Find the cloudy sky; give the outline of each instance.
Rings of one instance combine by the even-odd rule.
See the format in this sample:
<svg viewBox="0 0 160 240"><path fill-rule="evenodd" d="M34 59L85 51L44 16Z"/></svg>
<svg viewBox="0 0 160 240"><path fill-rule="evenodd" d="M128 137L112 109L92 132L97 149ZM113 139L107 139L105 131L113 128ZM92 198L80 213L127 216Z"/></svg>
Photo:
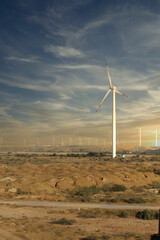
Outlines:
<svg viewBox="0 0 160 240"><path fill-rule="evenodd" d="M13 0L15 1L6 0L1 2L0 15L0 56L0 128L1 136L37 136L41 138L60 137L86 137L111 139L112 103L112 94L110 94L97 114L96 110L98 105L104 96L109 86L105 62L108 62L113 85L130 97L126 98L120 95L116 95L117 111L117 137L120 141L133 140L137 137L137 127L143 127L144 134L154 137L154 130L160 127L160 21L160 0L153 0L73 0Z"/></svg>

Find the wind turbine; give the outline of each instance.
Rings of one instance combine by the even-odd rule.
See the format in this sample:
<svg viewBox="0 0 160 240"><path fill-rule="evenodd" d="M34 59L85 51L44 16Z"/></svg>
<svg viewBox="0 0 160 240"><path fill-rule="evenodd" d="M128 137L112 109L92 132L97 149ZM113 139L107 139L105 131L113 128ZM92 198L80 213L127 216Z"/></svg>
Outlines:
<svg viewBox="0 0 160 240"><path fill-rule="evenodd" d="M99 105L98 110L97 108L96 113L101 106L104 101L110 92L112 91L113 96L113 100L112 117L112 157L115 158L116 156L116 106L115 93L121 94L123 96L129 97L128 96L122 93L115 88L117 87L112 85L112 84L110 75L109 70L107 63L106 64L107 71L109 82L109 89L105 96L104 97Z"/></svg>
<svg viewBox="0 0 160 240"><path fill-rule="evenodd" d="M79 146L83 145L82 144L82 139L83 138L79 137Z"/></svg>
<svg viewBox="0 0 160 240"><path fill-rule="evenodd" d="M90 141L90 137L88 137L88 146L92 145L91 144Z"/></svg>
<svg viewBox="0 0 160 240"><path fill-rule="evenodd" d="M155 138L156 142L155 140L156 143L155 146L157 147L158 146L157 135L157 128L155 132L155 136L156 140Z"/></svg>
<svg viewBox="0 0 160 240"><path fill-rule="evenodd" d="M72 144L72 137L70 137L70 147Z"/></svg>
<svg viewBox="0 0 160 240"><path fill-rule="evenodd" d="M141 132L142 128L138 128L139 132L139 146L141 147L142 144L140 143L142 143L141 138L142 134L141 136Z"/></svg>
<svg viewBox="0 0 160 240"><path fill-rule="evenodd" d="M52 146L54 146L54 137L52 137Z"/></svg>

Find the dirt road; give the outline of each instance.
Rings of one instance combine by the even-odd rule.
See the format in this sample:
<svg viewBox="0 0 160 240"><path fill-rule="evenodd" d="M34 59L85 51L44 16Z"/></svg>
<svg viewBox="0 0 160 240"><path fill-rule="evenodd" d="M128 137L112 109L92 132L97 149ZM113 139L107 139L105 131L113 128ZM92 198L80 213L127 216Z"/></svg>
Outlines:
<svg viewBox="0 0 160 240"><path fill-rule="evenodd" d="M60 207L65 207L82 208L96 208L113 209L156 209L160 209L160 206L156 206L140 205L112 205L106 204L88 203L79 203L57 202L35 202L17 201L2 201L1 199L0 204L21 205L32 206L37 206Z"/></svg>

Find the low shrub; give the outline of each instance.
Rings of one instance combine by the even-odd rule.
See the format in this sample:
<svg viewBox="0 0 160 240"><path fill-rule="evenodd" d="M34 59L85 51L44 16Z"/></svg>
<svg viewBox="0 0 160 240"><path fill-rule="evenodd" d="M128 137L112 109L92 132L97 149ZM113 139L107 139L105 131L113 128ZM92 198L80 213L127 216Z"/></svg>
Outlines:
<svg viewBox="0 0 160 240"><path fill-rule="evenodd" d="M91 198L89 197L83 197L79 200L82 202L91 202Z"/></svg>
<svg viewBox="0 0 160 240"><path fill-rule="evenodd" d="M102 235L100 239L103 240L107 240L111 238L109 236L103 235L103 237Z"/></svg>
<svg viewBox="0 0 160 240"><path fill-rule="evenodd" d="M160 188L160 183L156 181L154 181L149 185L153 188L157 188L156 189Z"/></svg>
<svg viewBox="0 0 160 240"><path fill-rule="evenodd" d="M94 215L88 214L82 213L84 214L81 213L77 216L80 218L96 218L96 216Z"/></svg>
<svg viewBox="0 0 160 240"><path fill-rule="evenodd" d="M111 187L109 184L104 184L102 188L103 191L105 192L109 192Z"/></svg>
<svg viewBox="0 0 160 240"><path fill-rule="evenodd" d="M121 214L117 215L122 218L126 218L130 216L130 212L126 211L123 211L119 213Z"/></svg>
<svg viewBox="0 0 160 240"><path fill-rule="evenodd" d="M75 190L75 195L78 196L83 196L84 197L93 195L98 193L102 190L100 188L95 185L91 185L93 186L86 187L88 186L80 187L79 188Z"/></svg>
<svg viewBox="0 0 160 240"><path fill-rule="evenodd" d="M114 184L110 189L110 191L116 192L121 191L126 191L127 189L124 185Z"/></svg>
<svg viewBox="0 0 160 240"><path fill-rule="evenodd" d="M137 212L136 217L137 218L145 220L150 220L154 219L154 214L150 211L146 209L145 210Z"/></svg>
<svg viewBox="0 0 160 240"><path fill-rule="evenodd" d="M89 157L98 156L98 153L92 152L89 152L89 153L85 155Z"/></svg>
<svg viewBox="0 0 160 240"><path fill-rule="evenodd" d="M22 192L20 188L18 188L17 191L17 195L21 194Z"/></svg>
<svg viewBox="0 0 160 240"><path fill-rule="evenodd" d="M152 172L154 172L154 174L160 175L160 169L156 169Z"/></svg>
<svg viewBox="0 0 160 240"><path fill-rule="evenodd" d="M134 198L124 199L124 202L131 203L129 204L136 203L146 203L146 200L139 197L140 198Z"/></svg>
<svg viewBox="0 0 160 240"><path fill-rule="evenodd" d="M60 220L56 220L49 223L56 224L67 225L71 225L76 222L74 221L76 220L68 220L65 218L61 218Z"/></svg>
<svg viewBox="0 0 160 240"><path fill-rule="evenodd" d="M82 238L79 240L97 240L99 238L96 236L90 236Z"/></svg>
<svg viewBox="0 0 160 240"><path fill-rule="evenodd" d="M110 203L116 203L120 201L120 199L116 198L110 198L105 200L107 201L105 202Z"/></svg>
<svg viewBox="0 0 160 240"><path fill-rule="evenodd" d="M103 191L106 192L114 192L125 191L128 189L123 185L115 184L111 186L110 184L104 184L102 188Z"/></svg>

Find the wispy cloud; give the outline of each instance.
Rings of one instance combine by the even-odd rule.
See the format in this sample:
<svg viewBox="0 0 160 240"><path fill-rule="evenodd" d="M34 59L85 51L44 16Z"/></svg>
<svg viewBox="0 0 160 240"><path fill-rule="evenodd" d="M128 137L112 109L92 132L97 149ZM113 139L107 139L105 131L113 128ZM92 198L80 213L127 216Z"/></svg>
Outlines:
<svg viewBox="0 0 160 240"><path fill-rule="evenodd" d="M15 61L24 62L28 63L26 62L30 63L34 62L38 62L39 60L32 58L24 58L12 56L8 57L5 57L6 60Z"/></svg>
<svg viewBox="0 0 160 240"><path fill-rule="evenodd" d="M109 85L105 63L107 59L113 84L122 92L130 96L126 99L116 94L117 118L117 123L123 128L146 124L158 122L159 110L159 73L160 33L159 29L160 17L151 9L146 9L148 4L140 3L117 3L104 4L104 0L97 4L93 0L80 1L62 1L45 2L42 8L33 2L25 4L31 16L27 13L18 23L15 17L11 32L7 25L3 29L0 47L2 51L0 79L1 91L12 94L5 97L1 95L0 121L3 120L3 124L8 123L7 130L15 127L32 131L49 134L53 131L57 134L72 134L104 136L111 133L112 103L112 94L109 95L99 112L95 113L96 108L107 90ZM65 127L71 130L65 132Z"/></svg>
<svg viewBox="0 0 160 240"><path fill-rule="evenodd" d="M71 57L84 57L84 55L80 50L70 47L64 46L66 47L62 46L57 46L49 45L44 48L46 52L49 52L54 54L59 57L66 57L64 58Z"/></svg>
<svg viewBox="0 0 160 240"><path fill-rule="evenodd" d="M76 65L78 64L72 64L68 65L60 64L62 65L57 65L53 66L56 68L63 69L85 69L83 70L88 69L93 69L91 70L96 69L94 70L99 69L99 70L102 69L100 70L104 69L102 67L97 65L84 64L80 64Z"/></svg>
<svg viewBox="0 0 160 240"><path fill-rule="evenodd" d="M65 110L63 111L70 110L76 112L89 112L91 111L87 108L83 108L76 106L78 107L74 107L70 105L68 105L62 102L61 103L53 102L47 102L37 101L33 104L40 106L43 110L43 108L49 110L56 110L61 111Z"/></svg>

